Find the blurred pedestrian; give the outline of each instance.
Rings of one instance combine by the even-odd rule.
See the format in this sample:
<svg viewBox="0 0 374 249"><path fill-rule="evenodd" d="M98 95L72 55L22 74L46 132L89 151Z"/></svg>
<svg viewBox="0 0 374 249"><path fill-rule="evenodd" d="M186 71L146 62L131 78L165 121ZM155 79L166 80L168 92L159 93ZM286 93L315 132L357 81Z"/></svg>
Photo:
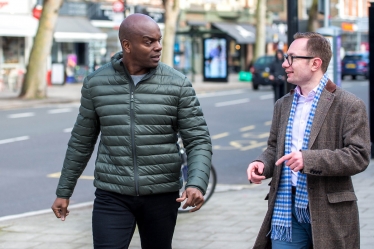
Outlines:
<svg viewBox="0 0 374 249"><path fill-rule="evenodd" d="M69 213L68 208L69 200L79 177L85 168L94 149L97 138L101 134L95 166L94 183L96 188L92 219L94 248L128 248L137 224L140 235L142 248L151 249L167 249L171 247L178 209L183 201L187 199L183 208L193 206L192 212L200 209L203 204L210 173L212 148L208 130L201 107L190 82L185 76L167 65L159 62L161 54L161 32L156 22L148 16L141 14L131 14L120 24L119 35L122 51L113 56L111 62L101 67L85 78L82 89L81 107L69 143L56 193L57 197L52 207L56 217L64 221ZM189 176L185 192L179 197L181 160L177 146L177 131L181 135L187 153L189 165Z"/></svg>
<svg viewBox="0 0 374 249"><path fill-rule="evenodd" d="M274 102L280 98L284 95L285 95L285 85L286 75L285 70L282 66L284 59L284 55L283 51L279 49L279 50L276 51L275 58L273 62L270 66L270 71L269 80L271 80L274 93Z"/></svg>
<svg viewBox="0 0 374 249"><path fill-rule="evenodd" d="M253 248L317 248L360 248L358 208L351 177L365 170L370 162L370 139L367 113L364 102L352 94L335 85L325 74L332 55L330 43L326 38L316 32L296 33L283 63L289 83L296 85L296 88L276 102L267 148L256 160L249 164L247 171L248 178L252 183L259 184L265 179L272 178L268 200L268 210Z"/></svg>

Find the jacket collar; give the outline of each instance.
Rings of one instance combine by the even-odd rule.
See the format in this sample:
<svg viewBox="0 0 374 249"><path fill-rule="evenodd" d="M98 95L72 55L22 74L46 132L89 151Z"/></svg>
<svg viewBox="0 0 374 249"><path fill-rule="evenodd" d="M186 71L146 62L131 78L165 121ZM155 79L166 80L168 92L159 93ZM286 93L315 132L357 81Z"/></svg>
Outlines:
<svg viewBox="0 0 374 249"><path fill-rule="evenodd" d="M329 78L328 81L326 84L325 88L328 92L332 93L336 91L336 87L337 87L335 83L333 83ZM290 92L291 96L292 95L295 93L295 89L291 89Z"/></svg>
<svg viewBox="0 0 374 249"><path fill-rule="evenodd" d="M124 64L122 60L123 56L123 52L122 51L117 53L111 58L111 63L115 71L119 73L124 74L129 78L131 77L131 76ZM142 80L143 80L147 79L154 75L159 65L155 68L150 69L150 70Z"/></svg>

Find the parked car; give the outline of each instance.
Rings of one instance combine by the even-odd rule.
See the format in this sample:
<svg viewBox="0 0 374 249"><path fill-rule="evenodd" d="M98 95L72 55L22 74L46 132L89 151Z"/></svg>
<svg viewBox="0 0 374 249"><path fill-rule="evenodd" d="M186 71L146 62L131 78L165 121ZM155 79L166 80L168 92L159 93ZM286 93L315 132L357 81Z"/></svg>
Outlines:
<svg viewBox="0 0 374 249"><path fill-rule="evenodd" d="M358 76L364 76L367 80L369 76L369 53L367 52L350 52L345 55L342 61L341 75L342 79L346 76L349 75L351 76L353 80Z"/></svg>
<svg viewBox="0 0 374 249"><path fill-rule="evenodd" d="M253 90L258 90L259 86L262 85L271 85L272 83L268 78L270 70L270 66L271 64L275 59L274 55L266 55L260 57L254 62L252 68L251 66L250 71L252 74L252 84Z"/></svg>

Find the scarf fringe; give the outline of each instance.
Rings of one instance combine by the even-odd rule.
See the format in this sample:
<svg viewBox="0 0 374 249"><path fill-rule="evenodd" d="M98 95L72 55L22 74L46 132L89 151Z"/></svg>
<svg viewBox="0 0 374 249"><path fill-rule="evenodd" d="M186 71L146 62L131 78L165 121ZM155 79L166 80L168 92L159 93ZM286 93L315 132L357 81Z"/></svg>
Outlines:
<svg viewBox="0 0 374 249"><path fill-rule="evenodd" d="M271 233L271 239L275 240L279 240L283 241L292 242L292 231L291 227L287 227L279 226L272 225L269 233Z"/></svg>
<svg viewBox="0 0 374 249"><path fill-rule="evenodd" d="M308 208L301 208L295 207L295 211L298 222L303 223L310 223L310 218Z"/></svg>

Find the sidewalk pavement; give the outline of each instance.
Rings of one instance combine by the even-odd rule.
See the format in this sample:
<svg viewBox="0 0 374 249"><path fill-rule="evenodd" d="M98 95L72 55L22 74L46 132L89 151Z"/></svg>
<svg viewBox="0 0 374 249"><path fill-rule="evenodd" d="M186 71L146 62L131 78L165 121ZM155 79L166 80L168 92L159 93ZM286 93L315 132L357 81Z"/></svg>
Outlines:
<svg viewBox="0 0 374 249"><path fill-rule="evenodd" d="M34 107L39 106L53 104L70 103L79 102L81 94L82 83L75 83L71 84L57 85L47 86L47 98L38 100L26 100L17 98L19 92L13 92L6 88L2 91L0 91L0 110L14 109ZM193 80L189 77L197 94L218 91L224 91L238 89L252 89L252 85L251 82L240 82L238 74L230 74L228 82L203 82L202 76L203 75L199 74L194 76Z"/></svg>
<svg viewBox="0 0 374 249"><path fill-rule="evenodd" d="M194 213L183 213L178 215L177 223L173 240L173 249L247 249L252 248L267 208L267 201L263 201L269 189L267 180L259 185L249 184L244 186L220 191L219 187L209 201L198 211ZM51 210L44 210L35 215L27 215L18 218L6 217L0 218L0 248L9 249L15 248L20 249L48 249L53 248L76 249L92 248L91 218L92 210L92 203L82 205L71 206L68 218L63 222L55 218ZM360 215L361 249L368 249L373 248L374 240L374 214L372 205L374 197L374 191L370 188L374 187L374 159L366 171L353 177L354 185L358 201ZM140 239L136 230L130 246L131 249L140 249ZM247 167L243 165L243 175Z"/></svg>
<svg viewBox="0 0 374 249"><path fill-rule="evenodd" d="M251 184L240 186L228 186L218 185L214 194L208 202L197 213L184 213L179 215L177 222L173 243L173 249L233 249L252 248L256 237L267 209L267 203L264 199L269 189L267 184L270 180L266 180L260 185ZM5 249L48 249L52 248L77 249L92 248L91 216L92 212L92 202L69 206L70 214L64 223L58 220L50 209L13 216L0 217L0 248ZM373 248L374 240L374 214L371 201L374 200L374 191L370 188L374 186L374 159L366 171L353 177L354 184L359 206L361 237L361 249ZM16 99L16 93L0 92L0 109L12 109L60 103L79 102L81 84L68 84L61 86L52 86L48 88L48 99L43 100L27 101ZM209 83L203 82L197 77L193 84L197 93L238 89L251 88L251 84L237 81L237 75L231 75L228 83ZM130 246L131 249L141 249L138 232L136 230ZM246 174L247 165L243 165L243 174Z"/></svg>

